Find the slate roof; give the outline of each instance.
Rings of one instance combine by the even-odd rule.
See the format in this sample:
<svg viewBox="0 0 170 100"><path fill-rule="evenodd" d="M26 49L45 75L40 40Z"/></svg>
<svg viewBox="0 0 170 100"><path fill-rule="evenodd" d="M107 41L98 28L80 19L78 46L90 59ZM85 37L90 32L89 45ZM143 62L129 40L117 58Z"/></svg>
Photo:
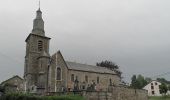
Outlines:
<svg viewBox="0 0 170 100"><path fill-rule="evenodd" d="M16 75L2 82L1 83L0 85L2 85L10 80L14 79L15 78L19 78L17 79L23 80L20 76Z"/></svg>
<svg viewBox="0 0 170 100"><path fill-rule="evenodd" d="M76 62L72 62L66 61L66 62L68 69L76 70L83 71L93 72L100 73L104 73L113 74L117 74L115 72L109 69L102 67L90 65L77 63Z"/></svg>

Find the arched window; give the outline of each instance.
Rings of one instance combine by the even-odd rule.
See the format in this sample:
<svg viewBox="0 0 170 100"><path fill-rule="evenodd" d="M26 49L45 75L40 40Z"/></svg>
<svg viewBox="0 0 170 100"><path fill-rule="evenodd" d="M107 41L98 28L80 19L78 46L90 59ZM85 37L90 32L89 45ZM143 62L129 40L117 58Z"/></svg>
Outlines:
<svg viewBox="0 0 170 100"><path fill-rule="evenodd" d="M109 82L110 80L110 85L112 85L112 79L110 77Z"/></svg>
<svg viewBox="0 0 170 100"><path fill-rule="evenodd" d="M97 82L99 85L99 77L97 77Z"/></svg>
<svg viewBox="0 0 170 100"><path fill-rule="evenodd" d="M61 80L61 68L58 67L57 70L57 75L56 79L59 80Z"/></svg>
<svg viewBox="0 0 170 100"><path fill-rule="evenodd" d="M74 82L74 74L71 74L71 81Z"/></svg>
<svg viewBox="0 0 170 100"><path fill-rule="evenodd" d="M88 76L85 76L85 82L88 82Z"/></svg>
<svg viewBox="0 0 170 100"><path fill-rule="evenodd" d="M42 51L43 49L43 43L40 39L38 42L38 51Z"/></svg>

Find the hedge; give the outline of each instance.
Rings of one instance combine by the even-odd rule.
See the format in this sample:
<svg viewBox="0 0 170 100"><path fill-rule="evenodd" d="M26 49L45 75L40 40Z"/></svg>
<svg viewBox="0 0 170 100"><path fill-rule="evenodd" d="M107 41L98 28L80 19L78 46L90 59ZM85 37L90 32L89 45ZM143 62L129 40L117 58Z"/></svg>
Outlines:
<svg viewBox="0 0 170 100"><path fill-rule="evenodd" d="M82 97L77 95L70 95L56 96L37 96L30 94L7 94L2 96L1 95L0 100L86 100Z"/></svg>

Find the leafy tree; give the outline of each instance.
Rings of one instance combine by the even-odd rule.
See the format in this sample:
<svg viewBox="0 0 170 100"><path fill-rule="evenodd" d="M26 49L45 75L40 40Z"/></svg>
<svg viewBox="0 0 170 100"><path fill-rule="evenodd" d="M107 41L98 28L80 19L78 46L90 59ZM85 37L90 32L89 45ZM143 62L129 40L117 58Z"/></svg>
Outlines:
<svg viewBox="0 0 170 100"><path fill-rule="evenodd" d="M119 69L119 66L111 61L105 60L106 61L97 62L96 65L97 66L108 68L108 69L113 70L114 70L120 77L122 73Z"/></svg>
<svg viewBox="0 0 170 100"><path fill-rule="evenodd" d="M146 84L147 86L147 82L142 75L138 75L136 78L136 75L133 75L131 79L131 87L137 89L142 89Z"/></svg>
<svg viewBox="0 0 170 100"><path fill-rule="evenodd" d="M147 82L147 84L151 82L153 80L151 78L147 77L145 77L145 79Z"/></svg>
<svg viewBox="0 0 170 100"><path fill-rule="evenodd" d="M133 75L131 79L131 87L136 89L137 87L138 89L138 85L136 75Z"/></svg>
<svg viewBox="0 0 170 100"><path fill-rule="evenodd" d="M162 83L159 88L160 88L160 92L161 94L165 94L165 96L168 90L168 88L166 84L164 83Z"/></svg>
<svg viewBox="0 0 170 100"><path fill-rule="evenodd" d="M119 69L119 66L112 62L107 60L104 61L96 63L97 66L105 67L111 69L112 70Z"/></svg>
<svg viewBox="0 0 170 100"><path fill-rule="evenodd" d="M138 75L137 82L138 80L139 86L138 85L139 89L142 89L146 84L147 86L147 82L142 75Z"/></svg>
<svg viewBox="0 0 170 100"><path fill-rule="evenodd" d="M164 78L157 78L157 81L162 82L160 83L170 84L170 81L168 81Z"/></svg>

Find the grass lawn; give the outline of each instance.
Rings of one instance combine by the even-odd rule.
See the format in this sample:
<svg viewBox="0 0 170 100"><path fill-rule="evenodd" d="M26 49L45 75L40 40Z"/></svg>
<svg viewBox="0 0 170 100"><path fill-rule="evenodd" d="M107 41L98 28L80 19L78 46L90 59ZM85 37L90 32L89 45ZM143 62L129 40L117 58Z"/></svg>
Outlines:
<svg viewBox="0 0 170 100"><path fill-rule="evenodd" d="M149 97L149 100L170 100L170 96L165 96L167 97L163 96L165 97Z"/></svg>
<svg viewBox="0 0 170 100"><path fill-rule="evenodd" d="M69 95L55 96L37 96L30 94L21 94L17 93L19 94L15 93L17 94L7 94L0 97L0 100L84 100L86 99L81 96L77 95Z"/></svg>

